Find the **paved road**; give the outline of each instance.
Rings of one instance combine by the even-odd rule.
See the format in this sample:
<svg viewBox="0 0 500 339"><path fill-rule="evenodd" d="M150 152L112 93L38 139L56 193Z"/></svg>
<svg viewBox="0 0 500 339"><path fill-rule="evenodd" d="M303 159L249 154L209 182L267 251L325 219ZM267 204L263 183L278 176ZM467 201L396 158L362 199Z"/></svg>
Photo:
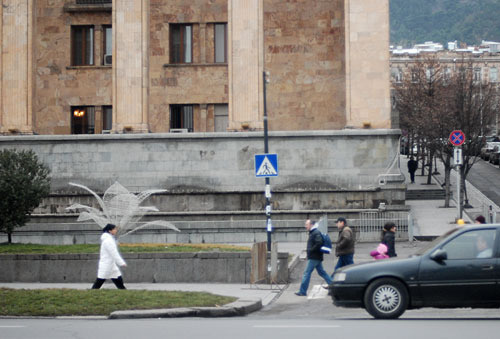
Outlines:
<svg viewBox="0 0 500 339"><path fill-rule="evenodd" d="M500 168L482 160L479 160L472 168L467 176L467 180L497 205L500 206Z"/></svg>
<svg viewBox="0 0 500 339"><path fill-rule="evenodd" d="M497 338L500 327L500 320L475 319L466 321L459 319L451 319L437 320L433 318L389 321L357 319L347 320L299 318L282 320L268 319L236 318L199 319L193 318L177 318L173 319L117 320L38 320L34 319L20 320L0 320L0 337L4 339L23 338L52 339L118 338L122 339L155 338L163 338L244 339L274 339L279 338L294 339L317 338L339 338L360 339L373 338L396 339L438 339Z"/></svg>

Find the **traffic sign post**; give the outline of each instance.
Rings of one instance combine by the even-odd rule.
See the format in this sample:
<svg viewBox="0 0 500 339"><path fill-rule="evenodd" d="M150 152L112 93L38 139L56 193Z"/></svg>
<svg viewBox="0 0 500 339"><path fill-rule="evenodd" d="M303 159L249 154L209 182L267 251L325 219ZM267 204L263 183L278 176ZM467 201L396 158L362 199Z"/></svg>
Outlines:
<svg viewBox="0 0 500 339"><path fill-rule="evenodd" d="M453 163L455 166L457 173L457 200L456 202L457 206L458 220L462 219L462 214L461 191L461 166L463 165L462 148L460 147L465 141L465 134L460 130L455 130L450 134L449 139L450 143L454 146L454 154Z"/></svg>

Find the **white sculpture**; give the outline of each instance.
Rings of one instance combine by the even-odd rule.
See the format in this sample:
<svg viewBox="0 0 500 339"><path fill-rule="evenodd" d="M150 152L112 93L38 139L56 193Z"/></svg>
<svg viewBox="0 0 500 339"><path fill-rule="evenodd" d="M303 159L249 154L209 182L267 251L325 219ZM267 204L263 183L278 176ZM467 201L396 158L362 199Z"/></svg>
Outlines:
<svg viewBox="0 0 500 339"><path fill-rule="evenodd" d="M83 221L94 220L102 229L109 223L118 226L118 238L129 234L138 230L149 226L156 225L169 228L176 231L180 230L169 222L161 220L150 221L143 224L137 222L148 212L158 212L157 208L153 206L138 206L148 197L153 194L164 192L167 190L156 189L148 190L136 195L130 192L118 182L116 182L106 190L102 199L94 192L86 186L74 183L69 184L83 189L91 193L97 200L102 210L81 204L74 204L66 208L69 210L83 210L79 215L77 221Z"/></svg>

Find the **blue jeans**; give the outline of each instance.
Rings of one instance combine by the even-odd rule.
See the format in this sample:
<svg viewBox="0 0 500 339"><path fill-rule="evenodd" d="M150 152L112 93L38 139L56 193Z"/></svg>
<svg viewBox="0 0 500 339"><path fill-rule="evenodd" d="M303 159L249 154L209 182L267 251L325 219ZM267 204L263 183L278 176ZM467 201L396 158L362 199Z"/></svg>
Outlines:
<svg viewBox="0 0 500 339"><path fill-rule="evenodd" d="M321 260L317 260L309 259L305 270L303 274L302 281L300 287L299 293L303 294L307 294L307 290L310 282L311 275L314 269L316 269L318 273L328 284L332 284L332 281L330 277L326 272L323 267L322 262Z"/></svg>
<svg viewBox="0 0 500 339"><path fill-rule="evenodd" d="M354 263L353 258L353 254L348 254L344 255L339 255L337 263L334 269L334 273L338 268L345 266L350 265Z"/></svg>

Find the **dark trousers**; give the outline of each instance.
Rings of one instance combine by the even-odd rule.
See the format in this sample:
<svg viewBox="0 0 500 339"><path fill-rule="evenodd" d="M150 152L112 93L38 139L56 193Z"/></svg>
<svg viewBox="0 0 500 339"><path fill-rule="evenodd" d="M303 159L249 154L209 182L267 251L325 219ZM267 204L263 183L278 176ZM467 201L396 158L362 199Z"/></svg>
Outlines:
<svg viewBox="0 0 500 339"><path fill-rule="evenodd" d="M414 183L415 179L415 171L411 171L413 172L409 172L411 181L411 183Z"/></svg>
<svg viewBox="0 0 500 339"><path fill-rule="evenodd" d="M112 281L118 289L126 289L123 282L122 276L119 276L119 277L115 279L111 279ZM96 279L92 287L92 289L100 289L101 285L102 286L106 279L104 279L96 278Z"/></svg>

